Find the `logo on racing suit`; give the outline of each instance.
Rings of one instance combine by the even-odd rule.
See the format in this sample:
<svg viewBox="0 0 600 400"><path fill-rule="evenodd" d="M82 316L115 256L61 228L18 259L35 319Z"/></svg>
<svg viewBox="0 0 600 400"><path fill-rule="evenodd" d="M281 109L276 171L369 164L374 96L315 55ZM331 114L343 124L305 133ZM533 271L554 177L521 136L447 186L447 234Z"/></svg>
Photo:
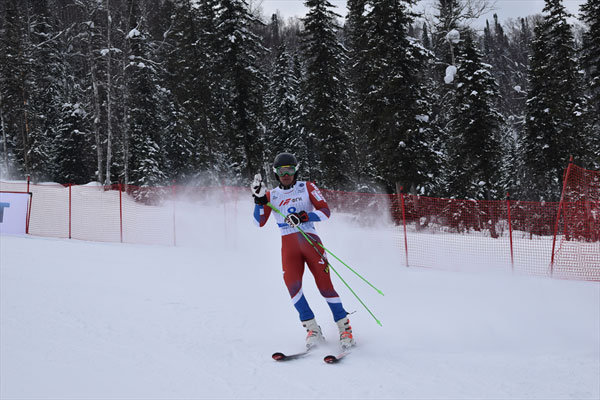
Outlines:
<svg viewBox="0 0 600 400"><path fill-rule="evenodd" d="M280 207L290 204L290 202L293 203L297 201L301 201L303 199L300 197L296 198L289 198L285 200L281 200L283 201L279 204L279 208Z"/></svg>
<svg viewBox="0 0 600 400"><path fill-rule="evenodd" d="M318 201L324 201L324 199L319 189L317 188L315 188L311 193L315 198Z"/></svg>

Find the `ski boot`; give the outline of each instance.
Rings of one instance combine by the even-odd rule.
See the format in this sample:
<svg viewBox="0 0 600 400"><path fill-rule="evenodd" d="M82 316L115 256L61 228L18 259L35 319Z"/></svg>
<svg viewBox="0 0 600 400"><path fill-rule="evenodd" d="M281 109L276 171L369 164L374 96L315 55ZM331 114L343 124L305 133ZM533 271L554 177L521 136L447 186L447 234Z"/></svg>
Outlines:
<svg viewBox="0 0 600 400"><path fill-rule="evenodd" d="M342 350L346 351L351 347L355 345L355 343L352 332L352 329L350 325L348 317L345 317L335 322L337 323L340 334L340 345Z"/></svg>
<svg viewBox="0 0 600 400"><path fill-rule="evenodd" d="M302 322L303 327L306 328L307 332L306 341L306 346L308 350L320 344L324 339L320 326L318 326L315 318L308 320Z"/></svg>

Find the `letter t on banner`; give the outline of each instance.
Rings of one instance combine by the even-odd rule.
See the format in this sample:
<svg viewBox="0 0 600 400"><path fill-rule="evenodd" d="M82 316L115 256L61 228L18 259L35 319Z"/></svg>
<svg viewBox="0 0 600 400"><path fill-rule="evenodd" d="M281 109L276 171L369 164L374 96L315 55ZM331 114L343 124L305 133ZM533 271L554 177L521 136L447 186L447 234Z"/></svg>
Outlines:
<svg viewBox="0 0 600 400"><path fill-rule="evenodd" d="M0 234L26 234L27 219L30 195L30 193L0 192Z"/></svg>

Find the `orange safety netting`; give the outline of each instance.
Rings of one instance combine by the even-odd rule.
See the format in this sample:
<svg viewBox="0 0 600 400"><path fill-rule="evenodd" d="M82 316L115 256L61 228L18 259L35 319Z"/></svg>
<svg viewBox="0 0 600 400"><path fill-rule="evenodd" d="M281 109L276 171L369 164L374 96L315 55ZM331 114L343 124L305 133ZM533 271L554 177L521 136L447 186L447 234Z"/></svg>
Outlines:
<svg viewBox="0 0 600 400"><path fill-rule="evenodd" d="M554 223L559 203L514 201L508 199L499 201L483 201L437 198L405 194L384 195L349 193L321 190L332 208L347 212L360 213L361 217L379 213L383 209L388 209L396 229L397 242L404 255L403 264L407 266L456 270L503 270L540 275L550 274L550 267Z"/></svg>
<svg viewBox="0 0 600 400"><path fill-rule="evenodd" d="M555 226L556 232L551 263L551 273L558 277L591 280L600 280L600 172L583 169L571 163L565 173L559 213Z"/></svg>

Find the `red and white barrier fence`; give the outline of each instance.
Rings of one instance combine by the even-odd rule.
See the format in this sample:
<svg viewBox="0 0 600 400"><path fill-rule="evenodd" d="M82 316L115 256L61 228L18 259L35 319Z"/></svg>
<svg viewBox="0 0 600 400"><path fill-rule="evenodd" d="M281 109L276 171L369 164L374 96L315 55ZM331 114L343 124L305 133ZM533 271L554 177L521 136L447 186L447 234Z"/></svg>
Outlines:
<svg viewBox="0 0 600 400"><path fill-rule="evenodd" d="M355 214L357 222L369 225L372 219L381 220L382 216L391 216L405 266L452 269L494 269L571 279L600 281L600 172L585 170L571 164L565 173L565 186L561 202L533 202L505 200L483 201L435 198L405 194L369 194L322 190L333 212ZM180 186L154 187L41 184L31 185L27 182L0 182L0 193L25 193L30 199L25 224L27 233L34 235L97 241L173 245L177 244L176 224L177 202L173 199L184 198L189 201L208 201L218 195L223 201L251 201L245 188L226 187L214 188ZM17 210L3 207L4 213ZM232 207L230 212L237 212L237 207Z"/></svg>

